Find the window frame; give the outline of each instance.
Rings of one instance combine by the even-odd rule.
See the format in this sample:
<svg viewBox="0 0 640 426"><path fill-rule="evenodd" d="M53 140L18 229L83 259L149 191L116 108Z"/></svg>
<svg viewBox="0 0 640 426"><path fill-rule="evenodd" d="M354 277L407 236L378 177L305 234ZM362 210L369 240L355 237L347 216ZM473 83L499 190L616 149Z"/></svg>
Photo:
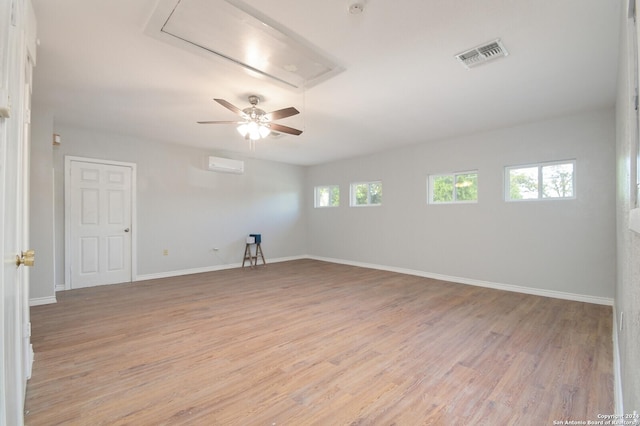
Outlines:
<svg viewBox="0 0 640 426"><path fill-rule="evenodd" d="M382 205L382 180L375 180L373 181L368 181L352 182L350 185L350 207L376 207ZM367 185L367 204L357 204L356 201L356 190L355 190L358 185ZM370 189L372 184L380 184L381 190L381 199L380 203L371 203L371 191Z"/></svg>
<svg viewBox="0 0 640 426"><path fill-rule="evenodd" d="M475 174L476 178L476 186L479 187L479 173L477 169L475 170L471 170L456 172L434 174L427 177L427 204L438 205L463 204L477 204L479 197L479 191L478 192L475 200L457 200L457 193L455 185L458 176L464 175ZM453 195L453 199L450 201L434 201L434 184L436 179L440 177L447 177L452 176L454 186Z"/></svg>
<svg viewBox="0 0 640 426"><path fill-rule="evenodd" d="M314 187L314 208L334 208L340 206L340 187L336 184L330 185L318 185ZM338 203L335 205L330 204L325 206L319 204L319 190L326 187L329 191L330 197L329 201L331 204L331 193L333 189L337 189L338 193Z"/></svg>
<svg viewBox="0 0 640 426"><path fill-rule="evenodd" d="M632 63L629 68L629 72L633 74L629 89L633 91L629 96L629 122L633 123L630 127L630 153L630 166L629 181L630 189L629 199L630 207L628 228L637 233L640 233L640 127L639 90L640 84L639 80L640 64L640 29L638 25L638 2L634 0L629 1L627 34L629 39L629 58Z"/></svg>
<svg viewBox="0 0 640 426"><path fill-rule="evenodd" d="M629 0L628 20L629 48L632 63L629 70L633 74L631 83L633 92L630 99L630 112L632 116L630 120L634 124L630 129L630 202L632 210L640 208L640 107L639 103L640 80L639 76L640 68L640 30L638 27L638 5L636 0Z"/></svg>
<svg viewBox="0 0 640 426"><path fill-rule="evenodd" d="M573 200L577 199L577 186L576 167L577 163L576 159L563 160L523 164L504 167L504 200L507 202L523 202ZM565 197L556 197L544 196L544 180L543 169L547 166L571 164L572 168L571 185L572 183L572 195ZM511 198L511 176L510 171L519 169L534 168L538 168L537 173L538 177L537 188L537 197L517 199Z"/></svg>

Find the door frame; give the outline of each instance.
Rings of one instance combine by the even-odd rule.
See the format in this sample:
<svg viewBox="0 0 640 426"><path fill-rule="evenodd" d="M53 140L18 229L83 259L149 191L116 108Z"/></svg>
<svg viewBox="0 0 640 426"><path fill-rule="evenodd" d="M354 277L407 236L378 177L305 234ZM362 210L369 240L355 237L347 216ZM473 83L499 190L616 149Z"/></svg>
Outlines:
<svg viewBox="0 0 640 426"><path fill-rule="evenodd" d="M131 282L137 280L137 193L137 164L133 163L99 159L74 156L65 156L64 177L64 185L65 207L64 211L65 223L65 279L64 290L71 290L71 231L70 215L71 203L71 194L70 175L72 162L80 162L105 165L127 167L131 168L131 241Z"/></svg>

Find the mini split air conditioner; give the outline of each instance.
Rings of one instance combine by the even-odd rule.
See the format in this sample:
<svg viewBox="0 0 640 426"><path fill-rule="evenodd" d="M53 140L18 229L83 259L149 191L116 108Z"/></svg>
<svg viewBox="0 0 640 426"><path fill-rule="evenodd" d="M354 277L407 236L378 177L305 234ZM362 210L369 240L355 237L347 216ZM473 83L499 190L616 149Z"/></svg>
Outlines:
<svg viewBox="0 0 640 426"><path fill-rule="evenodd" d="M209 156L208 161L208 170L212 171L228 173L243 174L244 172L244 161L218 157L213 156Z"/></svg>

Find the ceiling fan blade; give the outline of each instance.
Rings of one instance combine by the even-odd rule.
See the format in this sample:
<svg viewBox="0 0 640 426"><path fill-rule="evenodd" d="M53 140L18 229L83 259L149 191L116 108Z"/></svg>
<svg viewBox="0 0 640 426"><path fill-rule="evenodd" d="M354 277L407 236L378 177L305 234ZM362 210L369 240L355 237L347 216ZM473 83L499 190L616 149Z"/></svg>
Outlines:
<svg viewBox="0 0 640 426"><path fill-rule="evenodd" d="M235 106L227 101L223 99L215 99L214 97L214 101L215 101L226 108L238 115L242 117L245 117L246 115L241 109Z"/></svg>
<svg viewBox="0 0 640 426"><path fill-rule="evenodd" d="M303 132L302 131L294 128L274 123L269 123L269 128L274 131L294 135L299 135Z"/></svg>
<svg viewBox="0 0 640 426"><path fill-rule="evenodd" d="M199 121L196 123L201 124L236 124L243 123L243 121Z"/></svg>
<svg viewBox="0 0 640 426"><path fill-rule="evenodd" d="M265 114L265 118L266 118L270 121L284 118L299 114L299 112L296 108L292 107L282 109L278 110Z"/></svg>

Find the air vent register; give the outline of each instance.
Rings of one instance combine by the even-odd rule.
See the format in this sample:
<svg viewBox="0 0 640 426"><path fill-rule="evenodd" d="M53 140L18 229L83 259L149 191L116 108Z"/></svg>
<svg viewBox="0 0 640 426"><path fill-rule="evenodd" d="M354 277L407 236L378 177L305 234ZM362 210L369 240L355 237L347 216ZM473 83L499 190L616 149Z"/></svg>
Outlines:
<svg viewBox="0 0 640 426"><path fill-rule="evenodd" d="M456 59L467 69L478 66L492 60L509 55L499 38L489 43L485 44L455 55Z"/></svg>

